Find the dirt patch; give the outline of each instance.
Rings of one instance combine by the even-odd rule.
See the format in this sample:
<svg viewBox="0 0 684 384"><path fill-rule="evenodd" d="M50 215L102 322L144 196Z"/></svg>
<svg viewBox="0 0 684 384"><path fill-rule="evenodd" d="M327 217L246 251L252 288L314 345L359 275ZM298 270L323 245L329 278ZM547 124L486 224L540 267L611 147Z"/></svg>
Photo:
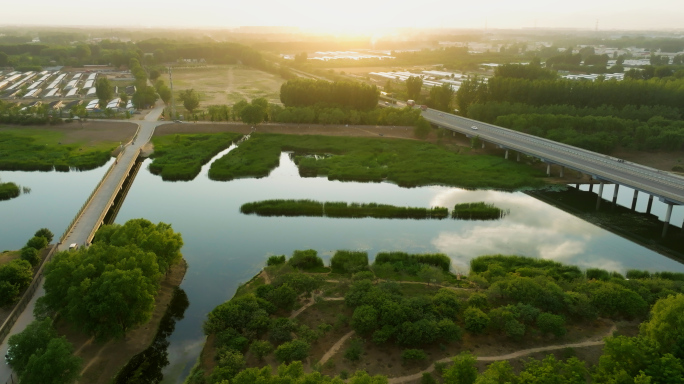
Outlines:
<svg viewBox="0 0 684 384"><path fill-rule="evenodd" d="M81 123L74 122L55 126L31 126L21 127L21 130L29 131L34 130L45 130L61 132L65 135L61 139L63 144L82 143L85 145L93 145L103 141L114 142L120 141L125 143L132 138L138 128L137 124L128 122L115 122L88 121ZM1 126L0 131L8 130L16 130L17 126Z"/></svg>
<svg viewBox="0 0 684 384"><path fill-rule="evenodd" d="M413 139L413 127L368 126L325 125L309 124L264 124L257 126L256 131L264 133L273 133L303 135L317 135L336 136L359 137L385 137L394 138ZM210 133L233 132L247 134L251 132L251 126L239 123L185 123L179 124L166 124L156 128L154 135L182 134L201 133Z"/></svg>
<svg viewBox="0 0 684 384"><path fill-rule="evenodd" d="M155 299L155 306L151 320L147 323L129 332L123 340L110 341L103 344L94 342L89 336L75 330L62 320L57 320L56 327L60 335L65 335L74 346L76 355L84 359L82 376L78 383L99 384L108 384L117 373L132 357L146 349L155 337L160 322L173 296L174 288L180 285L187 269L187 264L184 260L172 267L165 279L161 282L161 287Z"/></svg>

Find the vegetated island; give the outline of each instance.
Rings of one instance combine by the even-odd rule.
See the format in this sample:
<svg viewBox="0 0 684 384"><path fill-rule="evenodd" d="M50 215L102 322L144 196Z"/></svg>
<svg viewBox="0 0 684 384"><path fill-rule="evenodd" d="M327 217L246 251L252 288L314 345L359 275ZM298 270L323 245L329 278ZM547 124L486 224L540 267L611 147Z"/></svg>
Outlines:
<svg viewBox="0 0 684 384"><path fill-rule="evenodd" d="M452 218L466 220L494 220L501 219L510 212L484 202L474 202L472 203L466 203L456 204L452 212Z"/></svg>
<svg viewBox="0 0 684 384"><path fill-rule="evenodd" d="M536 187L544 185L543 176L541 171L499 157L482 155L474 156L456 153L433 144L412 140L348 137L308 136L254 133L249 140L244 141L234 150L214 162L209 171L209 177L214 180L226 181L243 177L266 177L279 163L281 151L291 151L295 153L294 159L302 176L313 177L326 175L331 180L370 182L390 181L404 187L413 187L434 184L474 188L495 188L511 190L524 187Z"/></svg>
<svg viewBox="0 0 684 384"><path fill-rule="evenodd" d="M37 320L30 324L25 331L9 338L8 342L11 347L7 361L22 382L33 383L52 382L55 376L63 377L65 383L70 383L80 376L80 381L90 383L109 383L119 370L134 356L147 348L153 340L160 321L174 295L174 290L180 283L187 267L180 252L183 242L180 234L173 231L170 225L163 223L154 224L144 219L134 219L123 224L105 225L98 230L90 247L57 253L44 270L45 295L38 299L35 312Z"/></svg>
<svg viewBox="0 0 684 384"><path fill-rule="evenodd" d="M302 216L344 218L378 218L401 219L443 219L449 216L448 208L438 207L427 208L409 207L399 207L390 205L373 203L320 202L311 200L291 200L273 199L243 204L239 210L244 214L255 214L259 216Z"/></svg>
<svg viewBox="0 0 684 384"><path fill-rule="evenodd" d="M240 287L233 298L210 312L203 328L208 338L198 363L185 383L278 383L289 377L293 383L365 383L388 383L388 376L400 382L443 383L480 382L507 382L520 384L534 382L612 383L617 374L633 382L668 382L667 372L660 368L662 364L682 365L678 339L684 341L683 318L676 314L684 309L684 273L628 271L626 280L621 274L600 269L585 270L551 261L517 256L483 256L472 260L468 277L456 276L442 269L442 257L400 254L395 257L380 254L370 266L366 252L337 251L327 269L314 250L296 251L288 261L285 256L271 256L264 271ZM640 351L641 359L633 360L632 351ZM522 360L535 352L540 359ZM423 282L409 281L405 277L416 277ZM486 367L477 361L495 362ZM638 336L634 330L642 322Z"/></svg>
<svg viewBox="0 0 684 384"><path fill-rule="evenodd" d="M5 182L7 183L0 182L0 201L5 200L9 200L17 197L21 194L21 190L19 186L12 182Z"/></svg>
<svg viewBox="0 0 684 384"><path fill-rule="evenodd" d="M156 175L160 175L164 181L187 181L192 180L200 173L202 165L206 164L216 155L227 148L243 135L235 133L221 133L219 134L192 134L155 136L152 140L154 147L154 152L150 157L155 160L149 165L150 172Z"/></svg>

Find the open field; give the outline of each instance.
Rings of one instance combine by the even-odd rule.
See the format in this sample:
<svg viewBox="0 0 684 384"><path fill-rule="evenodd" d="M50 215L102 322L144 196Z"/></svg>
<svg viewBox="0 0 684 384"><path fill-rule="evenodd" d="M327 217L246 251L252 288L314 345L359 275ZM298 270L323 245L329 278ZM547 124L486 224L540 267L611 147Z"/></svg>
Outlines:
<svg viewBox="0 0 684 384"><path fill-rule="evenodd" d="M105 163L119 144L127 142L135 133L138 125L127 123L86 122L81 126L80 122L57 126L18 127L10 126L0 126L0 168L7 170L50 170L55 166L61 171L68 171L70 167L76 167L80 169L92 169Z"/></svg>
<svg viewBox="0 0 684 384"><path fill-rule="evenodd" d="M255 98L264 97L272 103L280 103L279 94L280 86L285 80L275 75L246 67L235 65L228 66L215 66L204 68L181 68L173 70L174 95L178 106L182 107L182 102L178 101L177 96L181 90L192 89L200 93L201 99L200 106L205 107L210 105L231 104L243 99L250 101Z"/></svg>

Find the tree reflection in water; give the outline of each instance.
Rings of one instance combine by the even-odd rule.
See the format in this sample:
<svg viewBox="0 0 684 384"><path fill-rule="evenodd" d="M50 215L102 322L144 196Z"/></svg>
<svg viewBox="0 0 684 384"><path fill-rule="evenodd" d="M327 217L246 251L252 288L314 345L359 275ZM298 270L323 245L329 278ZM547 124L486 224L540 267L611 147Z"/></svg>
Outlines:
<svg viewBox="0 0 684 384"><path fill-rule="evenodd" d="M169 345L168 337L174 332L176 322L183 319L185 310L189 307L189 301L185 291L177 287L174 290L172 299L166 312L161 320L157 333L151 345L144 351L134 356L115 378L114 383L119 384L144 383L160 383L163 378L162 369L169 364L167 349Z"/></svg>

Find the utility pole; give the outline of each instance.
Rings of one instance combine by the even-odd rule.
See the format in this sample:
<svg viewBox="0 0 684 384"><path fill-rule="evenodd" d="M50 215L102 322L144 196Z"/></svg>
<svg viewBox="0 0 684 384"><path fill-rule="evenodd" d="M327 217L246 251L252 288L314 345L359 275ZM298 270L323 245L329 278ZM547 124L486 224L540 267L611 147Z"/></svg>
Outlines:
<svg viewBox="0 0 684 384"><path fill-rule="evenodd" d="M174 120L176 119L176 115L175 102L173 91L172 71L171 67L168 67L169 74L169 78L171 94L171 102L172 112L171 110L172 115L169 120Z"/></svg>

